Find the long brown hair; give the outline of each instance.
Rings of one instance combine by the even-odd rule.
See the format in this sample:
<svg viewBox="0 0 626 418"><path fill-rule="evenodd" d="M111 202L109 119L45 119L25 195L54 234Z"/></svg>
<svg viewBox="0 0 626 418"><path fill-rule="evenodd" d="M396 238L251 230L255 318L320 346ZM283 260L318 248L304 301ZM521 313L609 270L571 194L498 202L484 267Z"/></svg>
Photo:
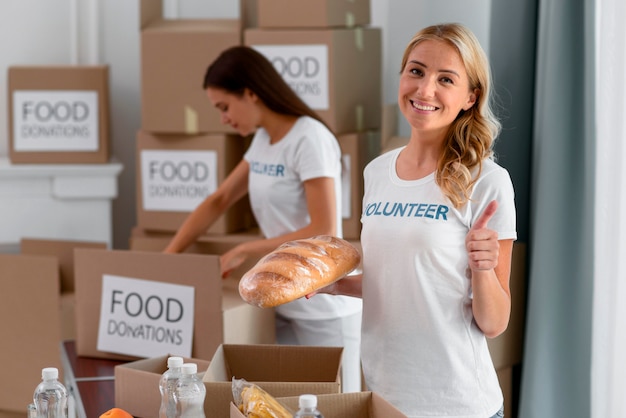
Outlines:
<svg viewBox="0 0 626 418"><path fill-rule="evenodd" d="M425 40L434 40L446 42L457 51L465 67L469 80L470 89L477 93L476 103L466 111L461 111L450 127L442 155L439 159L436 174L436 180L443 192L457 208L468 202L474 185L482 169L482 160L493 157L493 144L501 129L501 125L491 108L493 100L491 68L485 53L476 37L468 28L456 23L449 23L426 27L413 36L406 49L402 60L401 71L405 68L410 53L416 45Z"/></svg>
<svg viewBox="0 0 626 418"><path fill-rule="evenodd" d="M271 110L277 113L294 116L309 116L326 125L319 115L304 102L285 81L267 58L259 52L249 46L236 46L224 50L210 65L205 74L203 85L204 90L210 87L222 89L232 94L242 96L246 88L253 92Z"/></svg>

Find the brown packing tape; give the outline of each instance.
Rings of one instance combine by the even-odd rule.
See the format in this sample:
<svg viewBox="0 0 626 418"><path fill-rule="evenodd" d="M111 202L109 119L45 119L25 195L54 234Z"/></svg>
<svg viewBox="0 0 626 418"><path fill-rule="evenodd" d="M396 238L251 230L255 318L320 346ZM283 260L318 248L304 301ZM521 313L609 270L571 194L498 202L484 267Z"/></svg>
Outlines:
<svg viewBox="0 0 626 418"><path fill-rule="evenodd" d="M355 107L355 115L357 131L361 131L364 130L364 109L363 105L360 104Z"/></svg>
<svg viewBox="0 0 626 418"><path fill-rule="evenodd" d="M359 52L363 52L365 47L364 46L364 37L363 28L360 27L354 28L355 42L356 47Z"/></svg>
<svg viewBox="0 0 626 418"><path fill-rule="evenodd" d="M356 19L353 12L346 12L345 19L345 23L346 27L351 28L355 26Z"/></svg>
<svg viewBox="0 0 626 418"><path fill-rule="evenodd" d="M191 135L198 134L199 130L199 121L198 112L190 106L184 106L184 115L185 133Z"/></svg>

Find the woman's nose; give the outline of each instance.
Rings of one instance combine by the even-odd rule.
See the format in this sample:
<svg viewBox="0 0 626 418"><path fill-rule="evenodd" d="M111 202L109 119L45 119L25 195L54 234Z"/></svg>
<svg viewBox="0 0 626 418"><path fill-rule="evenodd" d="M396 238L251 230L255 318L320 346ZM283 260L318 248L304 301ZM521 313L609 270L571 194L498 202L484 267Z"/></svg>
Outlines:
<svg viewBox="0 0 626 418"><path fill-rule="evenodd" d="M429 78L424 78L418 81L418 95L421 97L429 98L434 96L436 89L436 81Z"/></svg>
<svg viewBox="0 0 626 418"><path fill-rule="evenodd" d="M230 122L230 118L228 116L225 112L221 112L220 117L221 123L224 124L224 125L229 123Z"/></svg>

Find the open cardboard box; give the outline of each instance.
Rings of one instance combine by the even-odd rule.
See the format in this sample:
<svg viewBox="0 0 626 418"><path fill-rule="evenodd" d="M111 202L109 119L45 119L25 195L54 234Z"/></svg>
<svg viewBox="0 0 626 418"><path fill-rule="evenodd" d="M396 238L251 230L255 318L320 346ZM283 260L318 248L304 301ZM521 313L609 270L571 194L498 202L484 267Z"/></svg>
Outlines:
<svg viewBox="0 0 626 418"><path fill-rule="evenodd" d="M63 239L33 238L23 237L20 242L20 253L26 255L50 256L56 257L58 261L60 282L60 314L61 340L72 340L76 338L75 314L74 277L74 248L92 248L107 249L107 242L67 240Z"/></svg>
<svg viewBox="0 0 626 418"><path fill-rule="evenodd" d="M158 356L119 365L115 367L115 406L125 410L135 417L154 417L158 416L161 400L159 388L159 381L161 376L167 369L167 360L170 355ZM197 363L199 376L203 374L209 366L209 361L200 359L183 357L185 363Z"/></svg>
<svg viewBox="0 0 626 418"><path fill-rule="evenodd" d="M302 393L324 394L339 393L341 389L340 378L341 357L343 348L337 347L288 346L282 345L241 345L223 344L217 349L203 378L206 389L205 410L206 417L219 418L229 418L230 405L233 401L232 386L232 379L244 379L248 382L256 384L274 397L297 396Z"/></svg>
<svg viewBox="0 0 626 418"><path fill-rule="evenodd" d="M227 234L205 234L201 236L184 251L183 253L213 255L221 255L238 245L245 242L262 239L264 238L258 228L252 228L244 231ZM142 251L161 252L167 246L174 236L174 232L167 232L151 231L136 227L132 230L129 244L132 251ZM229 277L238 283L238 281L243 275L247 271L254 266L260 257L251 257L247 260L238 268L232 271ZM228 279L227 284L234 284Z"/></svg>
<svg viewBox="0 0 626 418"><path fill-rule="evenodd" d="M270 309L263 309L248 304L243 301L236 290L226 286L220 276L219 255L185 254L165 254L153 252L122 250L79 249L75 250L76 319L77 335L76 343L77 355L82 356L123 360L137 360L139 357L98 350L98 337L101 307L103 275L109 275L189 286L194 287L194 317L192 350L191 357L209 359L222 343L251 344L249 343L270 344L275 342L275 332L274 311Z"/></svg>
<svg viewBox="0 0 626 418"><path fill-rule="evenodd" d="M326 394L318 395L318 408L323 414L325 418L405 418L407 417L379 395L373 392L359 392L336 394ZM299 396L277 398L277 401L284 405L287 409L294 412L298 410L298 402ZM245 418L244 414L240 412L235 404L231 402L230 409L230 418Z"/></svg>

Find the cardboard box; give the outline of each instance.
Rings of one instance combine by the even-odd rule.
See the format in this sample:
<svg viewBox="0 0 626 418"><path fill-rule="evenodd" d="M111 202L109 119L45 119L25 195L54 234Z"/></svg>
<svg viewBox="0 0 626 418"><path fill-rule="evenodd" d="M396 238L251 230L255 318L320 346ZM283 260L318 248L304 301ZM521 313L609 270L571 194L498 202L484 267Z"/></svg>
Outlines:
<svg viewBox="0 0 626 418"><path fill-rule="evenodd" d="M356 28L275 30L269 29L245 29L244 34L244 44L253 47L270 59L278 71L306 103L318 113L335 134L351 133L379 129L381 125L382 82L381 78L382 56L381 38L382 34L380 28L358 27Z"/></svg>
<svg viewBox="0 0 626 418"><path fill-rule="evenodd" d="M2 290L3 301L0 305L0 333L3 339L0 349L0 356L7 360L3 366L4 373L11 378L11 384L5 384L0 392L0 410L25 413L27 404L31 402L34 389L41 382L41 370L45 367L57 367L62 375L60 343L59 302L59 276L57 259L48 256L12 255L0 254L0 286Z"/></svg>
<svg viewBox="0 0 626 418"><path fill-rule="evenodd" d="M517 415L513 410L513 372L512 367L505 367L497 370L497 374L501 389L503 394L504 400L504 408L505 416L510 417L514 417Z"/></svg>
<svg viewBox="0 0 626 418"><path fill-rule="evenodd" d="M300 28L323 27L350 27L370 24L370 0L353 0L349 1L323 0L313 2L309 0L258 0L257 9L257 25L262 28Z"/></svg>
<svg viewBox="0 0 626 418"><path fill-rule="evenodd" d="M61 341L72 340L76 340L76 332L75 309L76 304L74 292L65 292L60 294L60 321L61 331L60 339Z"/></svg>
<svg viewBox="0 0 626 418"><path fill-rule="evenodd" d="M494 365L497 370L512 366L521 362L523 357L523 347L525 323L526 287L526 243L520 242L514 242L513 249L511 269L510 287L512 303L511 314L508 327L506 331L497 337L492 339L487 339L490 352Z"/></svg>
<svg viewBox="0 0 626 418"><path fill-rule="evenodd" d="M147 230L176 232L187 217L207 196L213 193L242 159L248 143L246 138L233 134L178 135L158 135L143 131L139 131L136 138L137 150L137 218L138 226ZM210 234L226 234L247 229L255 224L249 201L245 196L225 212L206 232Z"/></svg>
<svg viewBox="0 0 626 418"><path fill-rule="evenodd" d="M61 293L74 292L74 248L86 248L107 249L107 243L103 242L96 242L69 240L61 240L23 237L20 242L20 250L22 254L31 255L39 255L52 256L57 258L59 266L59 272L61 287Z"/></svg>
<svg viewBox="0 0 626 418"><path fill-rule="evenodd" d="M56 258L58 262L60 282L60 312L61 340L72 340L76 338L75 312L74 277L74 248L88 248L107 249L107 243L103 242L96 242L65 240L30 238L21 238L20 245L21 254L30 255L51 256Z"/></svg>
<svg viewBox="0 0 626 418"><path fill-rule="evenodd" d="M115 406L124 410L136 417L158 417L161 401L159 386L159 380L161 376L167 369L167 359L169 355L162 356L139 360L115 366ZM209 360L183 357L185 363L196 363L198 367L198 372L201 376L209 366Z"/></svg>
<svg viewBox="0 0 626 418"><path fill-rule="evenodd" d="M203 378L206 387L205 412L208 418L228 418L230 406L233 400L232 387L232 379L242 379L258 385L274 397L296 396L302 393L324 394L340 392L340 372L342 347L285 346L281 345L232 345L224 344L217 349Z"/></svg>
<svg viewBox="0 0 626 418"><path fill-rule="evenodd" d="M256 240L263 238L258 228L255 228L236 233L220 235L210 234L205 234L198 238L196 242L189 246L184 253L215 255L221 255L235 246L244 242ZM147 231L136 227L131 231L130 244L130 249L136 251L155 251L160 252L167 246L173 237L175 233L166 233ZM252 257L244 262L240 267L231 272L228 283L234 282L235 287L238 281L249 269L253 267L261 256L257 257Z"/></svg>
<svg viewBox="0 0 626 418"><path fill-rule="evenodd" d="M384 146L381 150L381 155L392 150L402 147L407 145L410 139L409 137L393 136L392 135L386 142Z"/></svg>
<svg viewBox="0 0 626 418"><path fill-rule="evenodd" d="M325 418L406 418L406 416L379 395L373 392L364 391L351 393L333 394L318 395L318 408L323 414ZM277 400L291 410L298 411L298 396L293 397L279 398ZM239 418L244 415L231 415L231 418Z"/></svg>
<svg viewBox="0 0 626 418"><path fill-rule="evenodd" d="M184 134L194 134L212 132L235 132L230 126L221 124L219 112L210 103L203 88L203 81L207 68L224 49L241 44L241 25L238 19L197 19L165 20L161 18L150 18L142 12L144 23L141 34L141 126L143 130L157 133Z"/></svg>
<svg viewBox="0 0 626 418"><path fill-rule="evenodd" d="M15 164L24 163L108 163L110 156L108 66L13 66L8 68L9 154L10 161Z"/></svg>
<svg viewBox="0 0 626 418"><path fill-rule="evenodd" d="M398 136L398 117L400 113L398 104L395 102L388 104L384 104L381 109L381 149L385 149L387 141L394 136Z"/></svg>
<svg viewBox="0 0 626 418"><path fill-rule="evenodd" d="M380 153L380 137L378 131L364 132L340 135L338 139L342 151L343 167L342 198L343 238L349 240L356 240L360 239L362 202L364 190L363 171L366 165L375 157Z"/></svg>
<svg viewBox="0 0 626 418"><path fill-rule="evenodd" d="M275 343L274 311L270 309L262 309L245 303L236 291L225 286L220 276L219 257L211 255L189 254L167 254L139 251L83 249L76 249L75 254L77 354L83 356L121 360L135 360L144 356L120 354L121 349L115 352L98 350L98 338L103 292L103 275L128 278L167 284L175 284L194 287L193 335L192 358L210 358L221 344L226 342L239 343ZM151 325L143 312L137 319L137 323Z"/></svg>

